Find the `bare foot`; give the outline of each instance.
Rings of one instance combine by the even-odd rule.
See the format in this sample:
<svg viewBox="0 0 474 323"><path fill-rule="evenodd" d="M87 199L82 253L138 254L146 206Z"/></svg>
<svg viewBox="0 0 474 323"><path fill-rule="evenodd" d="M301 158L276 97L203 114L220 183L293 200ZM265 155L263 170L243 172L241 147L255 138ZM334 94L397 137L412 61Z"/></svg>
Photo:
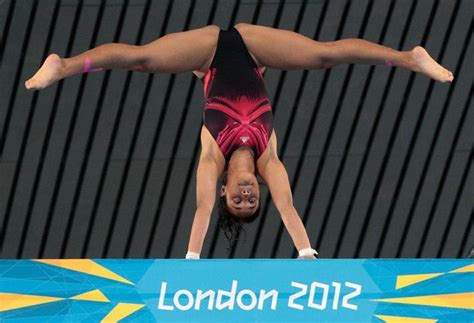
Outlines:
<svg viewBox="0 0 474 323"><path fill-rule="evenodd" d="M421 73L435 80L442 82L451 82L453 79L453 73L442 66L435 61L422 46L417 46L411 50L414 66L413 71Z"/></svg>
<svg viewBox="0 0 474 323"><path fill-rule="evenodd" d="M63 65L62 60L57 54L50 54L45 61L41 67L34 76L25 82L25 86L27 89L34 90L42 89L63 78L62 73L63 69Z"/></svg>

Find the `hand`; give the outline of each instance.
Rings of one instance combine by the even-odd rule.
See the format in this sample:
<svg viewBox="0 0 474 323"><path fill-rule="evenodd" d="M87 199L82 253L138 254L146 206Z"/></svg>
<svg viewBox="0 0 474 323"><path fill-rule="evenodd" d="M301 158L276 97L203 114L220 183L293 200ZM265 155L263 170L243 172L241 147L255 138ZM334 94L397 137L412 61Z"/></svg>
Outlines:
<svg viewBox="0 0 474 323"><path fill-rule="evenodd" d="M200 254L195 252L189 251L188 251L185 257L187 259L200 259Z"/></svg>
<svg viewBox="0 0 474 323"><path fill-rule="evenodd" d="M317 259L315 255L309 255L305 256L299 256L296 258L301 259Z"/></svg>

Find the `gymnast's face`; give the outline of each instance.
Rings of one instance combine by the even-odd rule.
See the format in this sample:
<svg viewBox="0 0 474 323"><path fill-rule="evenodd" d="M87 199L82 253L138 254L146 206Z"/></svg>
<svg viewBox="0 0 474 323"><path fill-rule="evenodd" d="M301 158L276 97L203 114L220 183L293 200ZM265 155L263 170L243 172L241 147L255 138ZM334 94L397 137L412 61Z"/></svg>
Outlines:
<svg viewBox="0 0 474 323"><path fill-rule="evenodd" d="M228 174L226 185L223 185L221 189L221 195L226 197L225 198L228 210L235 216L241 218L245 218L255 213L259 206L259 184L255 175L251 173L241 171Z"/></svg>

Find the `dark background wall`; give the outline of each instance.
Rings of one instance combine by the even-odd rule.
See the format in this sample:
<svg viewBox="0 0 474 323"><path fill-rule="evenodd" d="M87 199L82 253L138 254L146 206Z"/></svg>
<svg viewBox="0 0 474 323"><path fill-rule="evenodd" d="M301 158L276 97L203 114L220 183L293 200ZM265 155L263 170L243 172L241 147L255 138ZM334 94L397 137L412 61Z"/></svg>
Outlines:
<svg viewBox="0 0 474 323"><path fill-rule="evenodd" d="M455 73L453 84L436 83L424 77L396 68L347 65L320 71L266 71L265 76L272 101L281 157L287 167L294 193L295 205L306 225L311 241L323 257L466 257L474 242L472 222L474 189L472 164L474 111L472 107L473 59L472 20L474 0L392 0L228 1L64 0L18 1L0 0L0 230L1 258L112 257L183 257L186 251L195 205L195 175L203 101L203 84L190 73L175 75L112 71L72 77L41 92L27 92L23 84L50 52L70 56L103 43L112 42L144 44L165 34L215 24L226 30L238 22L248 22L292 30L321 41L358 37L406 51L421 43L439 61ZM290 257L295 255L294 247L264 189L261 218L247 228L247 233L229 257ZM227 257L226 243L212 219L202 257Z"/></svg>

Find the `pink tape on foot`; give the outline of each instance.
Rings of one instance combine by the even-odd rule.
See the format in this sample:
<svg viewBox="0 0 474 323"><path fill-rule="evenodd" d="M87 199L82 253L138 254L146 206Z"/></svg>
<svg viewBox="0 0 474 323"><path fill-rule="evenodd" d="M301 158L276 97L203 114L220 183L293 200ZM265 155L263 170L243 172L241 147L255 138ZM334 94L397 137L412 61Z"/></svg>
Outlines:
<svg viewBox="0 0 474 323"><path fill-rule="evenodd" d="M395 65L393 63L391 60L385 60L384 63L385 65L390 67Z"/></svg>
<svg viewBox="0 0 474 323"><path fill-rule="evenodd" d="M89 58L85 58L83 69L82 73L87 73L92 72L101 71L104 69L102 68L98 68L92 69L92 60Z"/></svg>

